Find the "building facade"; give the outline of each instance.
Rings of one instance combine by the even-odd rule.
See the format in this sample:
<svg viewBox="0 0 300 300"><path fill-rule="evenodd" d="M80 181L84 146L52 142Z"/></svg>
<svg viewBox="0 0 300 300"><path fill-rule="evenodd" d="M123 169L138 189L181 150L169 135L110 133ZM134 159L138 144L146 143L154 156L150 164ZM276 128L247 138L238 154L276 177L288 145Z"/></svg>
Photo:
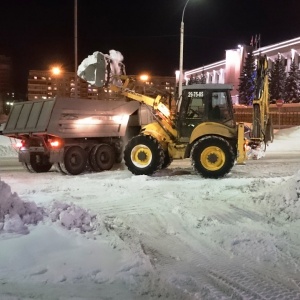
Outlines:
<svg viewBox="0 0 300 300"><path fill-rule="evenodd" d="M52 98L58 95L67 97L76 98L74 97L82 98L97 99L98 89L92 87L86 82L77 77L77 88L75 85L75 79L74 72L63 72L59 74L55 74L50 70L45 71L41 70L30 70L28 78L28 100L40 100L45 99Z"/></svg>
<svg viewBox="0 0 300 300"><path fill-rule="evenodd" d="M50 70L46 71L38 70L30 70L28 80L28 100L39 100L51 98L58 96L63 96L73 98L96 99L111 98L115 98L115 96L110 90L96 87L90 84L76 76L77 80L77 94L75 87L75 79L74 72L63 72L59 74L55 74ZM144 81L145 90L158 89L174 94L176 81L175 82L175 77L152 77Z"/></svg>
<svg viewBox="0 0 300 300"><path fill-rule="evenodd" d="M248 52L250 51L252 47L244 45L240 45L237 49L225 50L225 59L217 62L184 72L184 77L187 83L191 77L198 77L205 75L206 79L206 83L225 83L233 85L232 97L234 102L238 103L238 93L239 79L244 62ZM294 59L298 67L300 62L299 56L300 54L300 37L296 38L253 50L254 57L258 57L260 55L267 55L269 69L271 69L275 60L279 54L284 58L285 67L287 72L289 71L292 60Z"/></svg>
<svg viewBox="0 0 300 300"><path fill-rule="evenodd" d="M11 58L4 55L0 55L0 114L6 113L5 112L5 110L6 100L12 92L13 87L12 78L12 62Z"/></svg>

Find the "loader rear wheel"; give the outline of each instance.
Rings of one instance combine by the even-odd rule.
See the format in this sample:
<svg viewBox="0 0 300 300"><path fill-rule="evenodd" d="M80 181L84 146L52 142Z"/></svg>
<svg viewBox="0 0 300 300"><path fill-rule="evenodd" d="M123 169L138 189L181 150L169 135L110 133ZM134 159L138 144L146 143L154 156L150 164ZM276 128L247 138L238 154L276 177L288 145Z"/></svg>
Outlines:
<svg viewBox="0 0 300 300"><path fill-rule="evenodd" d="M87 152L79 146L73 146L66 148L64 156L64 162L60 163L60 167L64 173L72 175L77 175L81 173L86 169L87 161Z"/></svg>
<svg viewBox="0 0 300 300"><path fill-rule="evenodd" d="M95 171L110 170L113 166L115 162L115 151L113 147L107 144L100 144L93 147L90 153L89 161L92 168Z"/></svg>
<svg viewBox="0 0 300 300"><path fill-rule="evenodd" d="M147 135L138 135L140 136L133 137L128 143L125 148L124 155L124 160L126 165L131 172L136 175L151 175L161 168L163 164L164 160L164 152L161 146L157 140L151 136Z"/></svg>
<svg viewBox="0 0 300 300"><path fill-rule="evenodd" d="M53 164L49 162L49 157L43 154L39 153L30 153L30 162L28 163L23 163L23 165L29 172L34 173L42 173L47 172L51 169L52 165Z"/></svg>
<svg viewBox="0 0 300 300"><path fill-rule="evenodd" d="M232 168L234 164L235 158L234 152L232 146L228 142L228 141L220 137L212 136L207 136L197 141L192 148L191 153L192 164L195 170L201 175L206 178L219 178L224 176L229 173Z"/></svg>

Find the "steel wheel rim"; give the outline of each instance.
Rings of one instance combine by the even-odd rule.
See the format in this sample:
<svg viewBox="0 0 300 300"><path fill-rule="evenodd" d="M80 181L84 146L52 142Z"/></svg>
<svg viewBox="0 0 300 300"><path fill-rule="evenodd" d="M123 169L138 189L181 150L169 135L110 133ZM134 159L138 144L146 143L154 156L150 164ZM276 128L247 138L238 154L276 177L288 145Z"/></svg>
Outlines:
<svg viewBox="0 0 300 300"><path fill-rule="evenodd" d="M202 165L208 170L214 171L219 169L222 168L225 163L226 159L225 154L221 148L214 146L210 146L206 148L205 148L203 152L201 153L200 158Z"/></svg>
<svg viewBox="0 0 300 300"><path fill-rule="evenodd" d="M131 160L133 164L137 167L144 168L150 165L150 164L152 160L152 153L150 149L150 148L145 145L141 144L139 144L132 149L131 154Z"/></svg>

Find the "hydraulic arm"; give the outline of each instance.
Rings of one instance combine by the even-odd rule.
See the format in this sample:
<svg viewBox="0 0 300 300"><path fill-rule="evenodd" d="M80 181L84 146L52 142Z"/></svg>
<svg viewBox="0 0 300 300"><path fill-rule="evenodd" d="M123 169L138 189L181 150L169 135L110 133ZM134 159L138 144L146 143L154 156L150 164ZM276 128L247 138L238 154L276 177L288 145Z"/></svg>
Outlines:
<svg viewBox="0 0 300 300"><path fill-rule="evenodd" d="M253 101L253 124L251 141L252 145L258 146L263 142L266 144L273 141L273 129L269 111L269 102L268 79L268 65L267 58L264 56L258 58L257 63L257 70L256 83L255 98Z"/></svg>

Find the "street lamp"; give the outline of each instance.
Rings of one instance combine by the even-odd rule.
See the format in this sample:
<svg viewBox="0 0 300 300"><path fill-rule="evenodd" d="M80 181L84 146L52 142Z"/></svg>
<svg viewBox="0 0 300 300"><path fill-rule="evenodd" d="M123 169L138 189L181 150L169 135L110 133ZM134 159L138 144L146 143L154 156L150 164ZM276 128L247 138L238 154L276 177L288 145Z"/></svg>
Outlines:
<svg viewBox="0 0 300 300"><path fill-rule="evenodd" d="M56 66L52 67L51 71L53 75L60 75L61 73L61 68L59 66Z"/></svg>
<svg viewBox="0 0 300 300"><path fill-rule="evenodd" d="M182 97L182 93L183 77L183 52L184 34L184 16L185 10L187 5L190 0L187 0L183 9L181 22L180 33L180 52L179 71L179 80L178 95L179 103L178 107L180 107L180 105Z"/></svg>

